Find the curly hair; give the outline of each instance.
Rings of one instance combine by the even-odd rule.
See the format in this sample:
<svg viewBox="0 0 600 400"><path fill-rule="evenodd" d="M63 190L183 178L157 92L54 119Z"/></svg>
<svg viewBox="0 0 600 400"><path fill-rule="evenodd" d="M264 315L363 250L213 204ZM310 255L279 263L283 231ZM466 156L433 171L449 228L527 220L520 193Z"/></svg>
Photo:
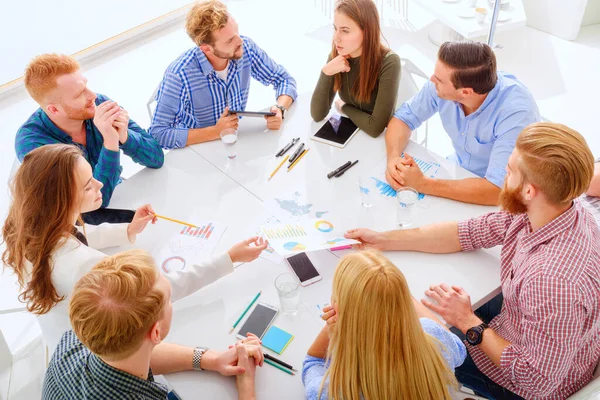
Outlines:
<svg viewBox="0 0 600 400"><path fill-rule="evenodd" d="M226 6L219 1L210 0L212 1L199 2L195 4L187 15L186 24L186 30L188 35L195 44L199 46L204 43L210 45L214 44L213 32L220 30L228 23L229 15Z"/></svg>

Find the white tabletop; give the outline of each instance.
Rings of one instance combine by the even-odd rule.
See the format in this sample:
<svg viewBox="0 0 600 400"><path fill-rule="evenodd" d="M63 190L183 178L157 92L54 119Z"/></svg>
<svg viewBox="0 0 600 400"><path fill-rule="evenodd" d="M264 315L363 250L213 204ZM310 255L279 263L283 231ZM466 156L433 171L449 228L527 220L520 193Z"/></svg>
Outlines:
<svg viewBox="0 0 600 400"><path fill-rule="evenodd" d="M413 0L437 18L443 23L468 39L487 35L489 31L491 18L493 9L487 0L477 0L476 7L486 8L488 12L484 23L479 23L476 17L466 18L459 16L463 9L473 7L468 7L468 0L461 0L455 1L449 0ZM510 0L510 4L507 9L501 9L502 12L510 15L510 19L506 21L498 21L496 27L496 32L512 29L525 26L526 22L526 15L521 0Z"/></svg>
<svg viewBox="0 0 600 400"><path fill-rule="evenodd" d="M282 131L266 131L264 119L244 118L240 123L237 159L227 159L223 144L217 141L169 152L160 170L145 169L117 187L111 201L111 208L133 208L150 202L157 213L190 222L211 219L227 224L228 228L215 251L225 251L233 244L255 234L270 214L262 202L278 194L295 190L303 192L311 203L343 216L344 229L362 226L380 230L394 228L395 203L379 197L370 210L360 205L357 176L370 170L385 158L384 136L374 139L359 131L344 150L310 140L309 136L321 125L311 121L308 110L310 95L304 94L288 113ZM192 295L175 303L172 329L166 341L193 346L201 345L223 350L236 341L234 334L228 334L230 327L256 293L262 289L261 300L277 306L278 302L273 282L277 275L289 269L284 262L277 264L260 259L238 266L233 273ZM462 286L469 292L475 308L499 292L499 249L449 255L436 255L405 252L389 252L385 254L405 273L412 294L420 299L428 285L444 282ZM320 282L301 289L301 306L299 314L292 317L279 315L273 324L296 336L281 357L300 370L306 352L322 325L315 311L316 305L329 301L333 274L340 257L348 251L332 252L326 250L308 254L323 278ZM186 372L167 375L167 379L182 398L196 398L201 393L205 398L236 399L234 379L211 374ZM257 396L262 399L303 398L303 391L300 375L290 376L268 365L257 373ZM416 226L452 219L463 219L489 212L495 208L470 205L433 197L429 208L419 211ZM300 137L311 150L291 172L281 169L271 181L266 180L280 159L273 155L294 137ZM159 219L158 225L149 227L139 238L135 246L151 251L167 241L179 226ZM442 164L440 175L452 178L462 178L474 175L434 154L428 155ZM360 162L340 178L327 179L326 174L347 161L356 159ZM426 151L414 143L410 143L407 152Z"/></svg>

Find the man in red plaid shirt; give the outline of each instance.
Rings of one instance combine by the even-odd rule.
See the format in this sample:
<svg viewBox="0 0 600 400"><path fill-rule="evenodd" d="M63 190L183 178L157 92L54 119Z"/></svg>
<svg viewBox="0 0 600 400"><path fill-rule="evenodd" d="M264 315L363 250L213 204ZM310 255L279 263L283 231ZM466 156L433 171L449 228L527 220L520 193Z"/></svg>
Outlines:
<svg viewBox="0 0 600 400"><path fill-rule="evenodd" d="M444 223L405 231L375 232L363 229L349 231L346 236L362 241L361 245L386 250L405 250L446 253L502 246L501 259L502 296L485 305L474 314L469 296L462 288L443 284L432 286L424 293L436 302L422 302L465 335L469 356L463 365L456 369L457 380L477 393L491 399L564 399L589 383L600 358L600 232L591 214L575 199L587 190L594 172L594 158L583 137L575 131L563 125L551 123L537 123L526 127L519 137L508 163L504 187L499 200L503 210L465 221Z"/></svg>

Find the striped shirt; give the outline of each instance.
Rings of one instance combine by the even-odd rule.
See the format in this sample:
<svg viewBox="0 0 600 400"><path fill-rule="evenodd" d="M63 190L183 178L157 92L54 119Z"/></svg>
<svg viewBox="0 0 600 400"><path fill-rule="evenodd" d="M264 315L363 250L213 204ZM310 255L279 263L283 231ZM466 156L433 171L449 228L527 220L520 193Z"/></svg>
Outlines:
<svg viewBox="0 0 600 400"><path fill-rule="evenodd" d="M103 197L102 204L104 208L108 205L116 185L120 183L122 168L120 164L120 152L109 150L103 146L104 140L102 135L94 124L92 118L84 121L86 132L86 146L72 141L72 137L57 127L40 107L18 130L15 141L15 148L18 159L22 162L25 155L35 149L44 145L61 143L75 145L82 151L83 155L90 164L93 170L93 177L104 184L101 190ZM128 127L128 137L125 143L119 145L124 154L130 157L137 163L152 168L160 168L164 161L164 154L159 144L142 128L130 119ZM97 106L111 99L98 93L95 102Z"/></svg>
<svg viewBox="0 0 600 400"><path fill-rule="evenodd" d="M227 82L217 75L213 67L200 48L196 46L185 52L167 68L156 98L157 104L149 132L166 149L186 147L189 129L203 128L216 125L226 106L231 110L245 110L249 92L250 76L267 86L272 84L275 89L277 98L282 95L288 95L295 100L297 96L296 83L283 66L276 63L259 47L250 38L242 36L243 42L243 56L238 60L229 60L227 68Z"/></svg>
<svg viewBox="0 0 600 400"><path fill-rule="evenodd" d="M571 208L543 227L533 232L527 215L512 215L506 212L495 212L459 223L459 238L463 251L502 245L501 260L501 278L504 301L500 314L488 325L510 343L502 353L499 368L478 347L467 345L471 356L481 372L503 387L527 399L564 399L586 385L591 379L600 356L600 233L593 217L576 200Z"/></svg>
<svg viewBox="0 0 600 400"><path fill-rule="evenodd" d="M83 345L72 330L65 333L51 359L47 370L43 386L42 399L47 400L83 399L92 400L119 399L158 400L166 400L168 392L167 386L155 382L151 370L148 371L148 378L145 380L115 368L107 364Z"/></svg>

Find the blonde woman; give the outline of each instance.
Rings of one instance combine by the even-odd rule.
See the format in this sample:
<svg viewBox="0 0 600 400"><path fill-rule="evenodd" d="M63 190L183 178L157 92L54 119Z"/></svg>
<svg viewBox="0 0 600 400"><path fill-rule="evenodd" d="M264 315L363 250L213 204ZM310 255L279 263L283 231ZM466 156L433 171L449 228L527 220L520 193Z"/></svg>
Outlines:
<svg viewBox="0 0 600 400"><path fill-rule="evenodd" d="M450 399L449 387L457 384L452 370L463 363L467 350L458 337L445 328L437 318L412 298L403 274L385 257L373 250L350 254L342 259L335 272L332 291L332 305L323 316L327 323L310 348L304 362L302 375L306 399L387 399Z"/></svg>

